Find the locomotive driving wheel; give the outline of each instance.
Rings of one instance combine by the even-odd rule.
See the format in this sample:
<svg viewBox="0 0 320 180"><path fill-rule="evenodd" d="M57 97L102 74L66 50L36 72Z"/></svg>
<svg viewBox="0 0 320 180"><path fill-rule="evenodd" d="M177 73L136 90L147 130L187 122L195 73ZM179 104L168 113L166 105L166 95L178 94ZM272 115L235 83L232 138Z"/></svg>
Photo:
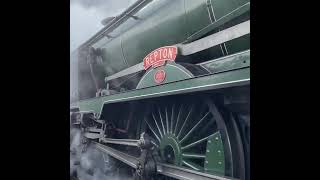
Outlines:
<svg viewBox="0 0 320 180"><path fill-rule="evenodd" d="M239 134L239 130L232 115L226 111L222 111L222 106L218 106L213 100L200 98L192 101L180 100L170 103L154 103L149 113L145 116L144 121L146 125L144 131L150 135L154 140L154 151L158 157L156 159L157 163L166 164L178 168L188 169L207 174L230 177L234 178L245 179L245 170L244 153L241 138ZM169 174L158 175L153 179L175 179Z"/></svg>

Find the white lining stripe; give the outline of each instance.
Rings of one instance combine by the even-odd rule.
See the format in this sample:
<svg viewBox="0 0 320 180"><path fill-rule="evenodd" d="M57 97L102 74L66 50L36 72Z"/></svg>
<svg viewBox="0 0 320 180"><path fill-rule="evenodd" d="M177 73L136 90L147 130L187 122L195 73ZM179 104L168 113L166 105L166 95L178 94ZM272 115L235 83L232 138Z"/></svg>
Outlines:
<svg viewBox="0 0 320 180"><path fill-rule="evenodd" d="M211 17L209 8L208 7L208 3L207 5L207 9L208 13L211 23L213 23L213 21Z"/></svg>
<svg viewBox="0 0 320 180"><path fill-rule="evenodd" d="M225 56L225 54L223 50L222 45L220 43L220 48L222 52L223 56Z"/></svg>
<svg viewBox="0 0 320 180"><path fill-rule="evenodd" d="M251 3L249 2L235 9L229 13L219 18L217 21L229 15L230 14L231 14L244 6L248 5L249 4Z"/></svg>
<svg viewBox="0 0 320 180"><path fill-rule="evenodd" d="M229 54L226 47L225 43L223 43L227 56Z"/></svg>
<svg viewBox="0 0 320 180"><path fill-rule="evenodd" d="M216 21L215 13L214 12L212 4L211 3L211 7L214 19Z"/></svg>

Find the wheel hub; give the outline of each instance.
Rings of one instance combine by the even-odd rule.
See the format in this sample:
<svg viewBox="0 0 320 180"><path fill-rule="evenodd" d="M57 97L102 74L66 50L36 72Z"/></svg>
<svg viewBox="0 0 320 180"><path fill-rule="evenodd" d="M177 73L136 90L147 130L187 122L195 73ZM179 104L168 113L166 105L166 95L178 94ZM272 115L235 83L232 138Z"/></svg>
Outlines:
<svg viewBox="0 0 320 180"><path fill-rule="evenodd" d="M165 162L178 165L181 165L181 147L177 138L172 134L166 134L161 140L160 147L160 151L161 157Z"/></svg>
<svg viewBox="0 0 320 180"><path fill-rule="evenodd" d="M164 151L165 161L168 163L174 163L175 157L173 147L170 145L169 145L165 147Z"/></svg>

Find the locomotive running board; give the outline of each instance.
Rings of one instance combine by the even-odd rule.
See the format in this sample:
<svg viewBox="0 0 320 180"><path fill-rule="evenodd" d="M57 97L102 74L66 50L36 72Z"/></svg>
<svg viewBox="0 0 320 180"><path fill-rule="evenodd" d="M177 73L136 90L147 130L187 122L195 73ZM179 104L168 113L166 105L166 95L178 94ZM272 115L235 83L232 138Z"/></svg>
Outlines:
<svg viewBox="0 0 320 180"><path fill-rule="evenodd" d="M213 34L187 44L179 44L175 45L179 48L179 54L182 55L188 55L193 54L198 52L215 46L229 41L240 37L245 35L250 34L250 20L244 22ZM135 65L121 71L105 78L106 82L111 80L114 79L138 72L144 70L143 63L140 63Z"/></svg>

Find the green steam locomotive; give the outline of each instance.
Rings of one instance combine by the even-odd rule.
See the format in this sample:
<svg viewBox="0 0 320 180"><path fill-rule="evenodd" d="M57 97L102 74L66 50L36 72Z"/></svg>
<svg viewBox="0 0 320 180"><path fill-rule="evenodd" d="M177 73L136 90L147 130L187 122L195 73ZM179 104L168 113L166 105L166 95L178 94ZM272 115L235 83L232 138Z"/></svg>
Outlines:
<svg viewBox="0 0 320 180"><path fill-rule="evenodd" d="M91 145L109 157L114 165L112 172L131 174L134 179L178 179L199 180L233 179L250 180L250 1L246 0L138 0L117 17L110 17L103 20L104 27L96 34L71 54L71 86L70 127L81 129L83 147Z"/></svg>

